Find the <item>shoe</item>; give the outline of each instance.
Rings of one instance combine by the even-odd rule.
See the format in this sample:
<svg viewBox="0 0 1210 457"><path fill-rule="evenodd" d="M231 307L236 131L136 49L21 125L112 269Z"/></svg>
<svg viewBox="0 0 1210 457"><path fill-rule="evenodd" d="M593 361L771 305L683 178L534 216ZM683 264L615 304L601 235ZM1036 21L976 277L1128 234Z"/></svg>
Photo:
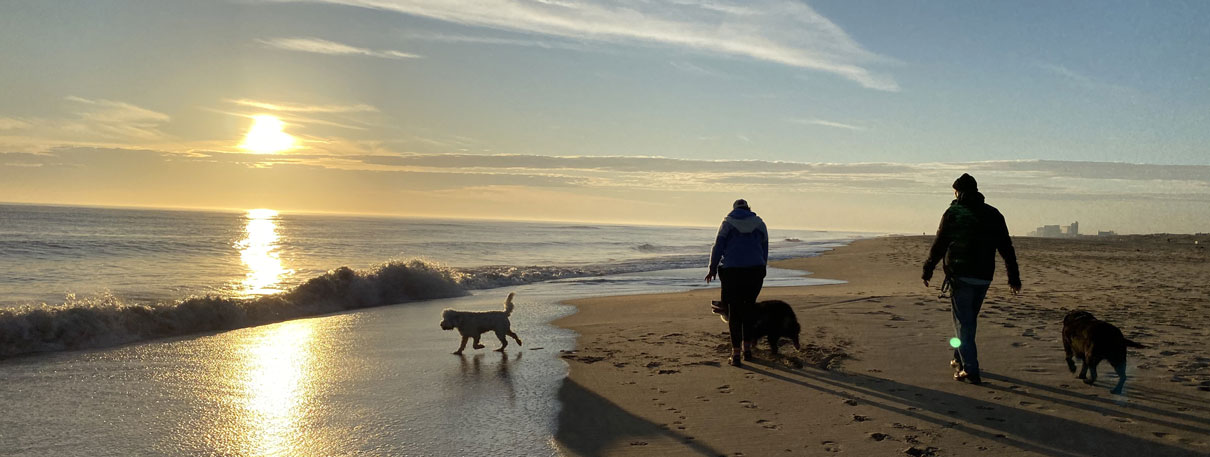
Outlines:
<svg viewBox="0 0 1210 457"><path fill-rule="evenodd" d="M966 381L972 383L970 384L978 385L982 384L981 377L979 374L972 374L963 370L954 374L955 381Z"/></svg>
<svg viewBox="0 0 1210 457"><path fill-rule="evenodd" d="M733 354L729 357L728 362L731 366L738 367L742 367L741 354Z"/></svg>
<svg viewBox="0 0 1210 457"><path fill-rule="evenodd" d="M744 361L752 361L755 359L751 350L745 350L742 355Z"/></svg>

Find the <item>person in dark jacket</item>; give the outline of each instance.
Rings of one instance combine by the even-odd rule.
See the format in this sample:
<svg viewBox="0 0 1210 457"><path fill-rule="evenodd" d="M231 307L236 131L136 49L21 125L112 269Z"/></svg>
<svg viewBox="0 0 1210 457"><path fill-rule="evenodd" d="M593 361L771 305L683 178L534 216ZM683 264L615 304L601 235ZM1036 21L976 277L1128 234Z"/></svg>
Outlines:
<svg viewBox="0 0 1210 457"><path fill-rule="evenodd" d="M928 286L937 263L944 261L945 282L942 288L949 290L956 337L951 343L955 348L951 367L955 369L954 379L979 384L981 380L975 340L978 316L995 270L995 257L997 250L1003 259L1008 276L1008 282L1013 294L1020 293L1021 283L1015 251L1004 218L998 210L984 202L984 197L978 190L976 179L968 174L964 174L953 183L956 198L944 214L928 257L923 266L923 282Z"/></svg>
<svg viewBox="0 0 1210 457"><path fill-rule="evenodd" d="M732 353L728 362L734 366L741 366L741 342L743 360L752 360L751 346L755 343L754 331L745 314L754 305L763 285L768 257L769 239L767 228L763 220L752 211L744 198L733 202L733 210L726 216L719 229L711 253L708 273L705 278L707 284L717 276L721 282L721 301L727 310Z"/></svg>

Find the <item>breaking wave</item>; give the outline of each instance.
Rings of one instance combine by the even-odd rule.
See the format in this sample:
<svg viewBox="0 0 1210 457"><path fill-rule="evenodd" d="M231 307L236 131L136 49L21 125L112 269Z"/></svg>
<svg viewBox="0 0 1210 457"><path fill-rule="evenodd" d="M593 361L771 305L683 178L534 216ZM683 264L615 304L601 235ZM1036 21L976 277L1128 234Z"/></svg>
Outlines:
<svg viewBox="0 0 1210 457"><path fill-rule="evenodd" d="M73 300L61 305L28 305L15 308L0 308L0 358L33 353L104 347L144 340L234 329L277 322L302 317L354 309L423 300L461 296L469 293L463 282L466 276L456 270L417 260L385 264L372 270L360 271L342 267L313 278L286 292L249 299L206 296L156 304L130 304L111 296L82 300Z"/></svg>

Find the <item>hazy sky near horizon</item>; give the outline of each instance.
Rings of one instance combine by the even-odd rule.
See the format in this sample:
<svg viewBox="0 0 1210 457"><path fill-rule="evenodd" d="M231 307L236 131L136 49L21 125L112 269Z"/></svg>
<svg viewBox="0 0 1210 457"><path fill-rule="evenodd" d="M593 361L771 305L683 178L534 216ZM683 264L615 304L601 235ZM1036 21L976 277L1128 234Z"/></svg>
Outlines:
<svg viewBox="0 0 1210 457"><path fill-rule="evenodd" d="M1004 212L1014 233L1079 220L1084 230L1210 232L1210 2L1136 2L714 1L432 0L16 1L0 3L0 171L0 201L349 212L412 215L713 225L740 195L771 223L789 227L930 233L951 197L948 185L963 171L976 175L990 202ZM274 154L255 154L240 148L255 115L275 115L296 140L295 148Z"/></svg>

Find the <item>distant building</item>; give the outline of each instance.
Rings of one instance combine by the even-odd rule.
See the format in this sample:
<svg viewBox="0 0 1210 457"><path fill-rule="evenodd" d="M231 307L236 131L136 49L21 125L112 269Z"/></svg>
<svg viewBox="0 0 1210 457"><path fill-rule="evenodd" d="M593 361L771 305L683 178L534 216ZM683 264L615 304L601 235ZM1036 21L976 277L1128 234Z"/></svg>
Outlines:
<svg viewBox="0 0 1210 457"><path fill-rule="evenodd" d="M1074 237L1079 235L1078 226L1079 224L1077 220L1070 225L1064 228L1064 234L1070 237Z"/></svg>
<svg viewBox="0 0 1210 457"><path fill-rule="evenodd" d="M1059 238L1064 237L1074 237L1079 236L1078 221L1067 226L1053 225L1046 225L1039 227L1028 235L1034 237Z"/></svg>

